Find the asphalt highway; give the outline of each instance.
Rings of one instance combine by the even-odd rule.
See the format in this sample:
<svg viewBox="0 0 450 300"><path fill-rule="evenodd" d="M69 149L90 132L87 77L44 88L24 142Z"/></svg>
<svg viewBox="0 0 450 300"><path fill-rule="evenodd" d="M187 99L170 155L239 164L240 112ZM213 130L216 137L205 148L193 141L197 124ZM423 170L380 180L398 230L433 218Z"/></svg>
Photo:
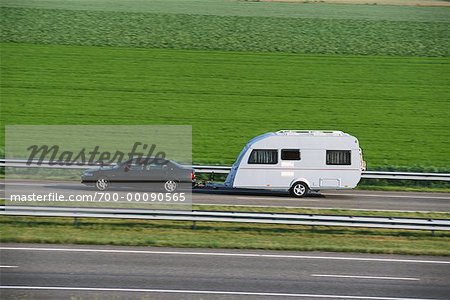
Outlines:
<svg viewBox="0 0 450 300"><path fill-rule="evenodd" d="M391 192L350 190L332 191L324 191L310 195L301 199L291 197L286 193L248 190L193 189L192 204L209 205L231 205L277 207L331 208L337 209L374 210L401 211L419 211L450 212L450 193ZM54 192L71 192L80 193L86 191L93 191L93 189L76 182L71 183L63 182L39 181L28 181L24 182L8 181L7 189L19 193L30 193L34 192L42 194Z"/></svg>
<svg viewBox="0 0 450 300"><path fill-rule="evenodd" d="M450 212L450 193L423 193L401 192L367 191L352 190L330 191L323 191L319 193L315 193L303 198L295 198L285 193L277 192L238 190L227 191L225 190L210 190L204 191L194 191L193 200L194 204L248 205L249 206L275 206L288 207L323 208L365 210L411 211L423 211Z"/></svg>
<svg viewBox="0 0 450 300"><path fill-rule="evenodd" d="M131 298L136 299L283 299L287 298L310 299L375 299L386 300L409 299L448 299L450 294L450 262L449 258L383 255L263 251L186 249L137 247L87 246L19 244L0 244L1 299L27 298L32 299L94 298L115 299Z"/></svg>

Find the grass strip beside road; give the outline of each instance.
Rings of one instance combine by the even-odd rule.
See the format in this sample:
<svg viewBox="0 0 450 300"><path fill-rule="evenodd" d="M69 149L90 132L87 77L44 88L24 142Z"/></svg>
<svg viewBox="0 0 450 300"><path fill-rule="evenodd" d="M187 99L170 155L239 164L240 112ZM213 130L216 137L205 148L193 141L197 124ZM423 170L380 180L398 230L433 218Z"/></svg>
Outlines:
<svg viewBox="0 0 450 300"><path fill-rule="evenodd" d="M0 238L0 242L45 243L62 244L85 244L174 247L217 248L284 250L313 251L328 251L391 254L432 255L450 256L450 234L439 232L434 236L428 231L387 230L382 229L340 228L280 225L197 222L195 231L192 227L192 222L95 219L81 218L76 225L73 218L49 218L1 216L0 221L2 234Z"/></svg>

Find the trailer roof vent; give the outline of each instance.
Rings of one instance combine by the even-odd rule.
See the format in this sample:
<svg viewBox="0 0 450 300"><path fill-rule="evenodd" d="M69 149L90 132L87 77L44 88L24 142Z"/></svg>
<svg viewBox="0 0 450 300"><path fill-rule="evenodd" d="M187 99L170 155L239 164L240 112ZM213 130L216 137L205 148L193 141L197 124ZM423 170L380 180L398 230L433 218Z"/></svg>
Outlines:
<svg viewBox="0 0 450 300"><path fill-rule="evenodd" d="M316 136L344 136L345 134L344 132L340 131L331 131L311 130L280 130L275 133L278 135L297 135Z"/></svg>

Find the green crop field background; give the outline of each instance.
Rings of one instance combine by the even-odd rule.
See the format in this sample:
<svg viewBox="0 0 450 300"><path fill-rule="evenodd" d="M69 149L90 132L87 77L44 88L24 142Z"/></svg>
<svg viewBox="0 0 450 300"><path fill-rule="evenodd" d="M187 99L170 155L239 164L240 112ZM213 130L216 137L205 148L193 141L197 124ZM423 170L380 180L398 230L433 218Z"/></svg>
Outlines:
<svg viewBox="0 0 450 300"><path fill-rule="evenodd" d="M450 138L449 106L450 100L450 8L314 4L256 3L218 0L118 1L95 0L53 1L2 1L0 12L2 129L7 124L190 124L193 128L193 161L197 163L230 164L248 140L257 134L282 129L338 129L359 137L369 169L386 167L449 170L448 142Z"/></svg>

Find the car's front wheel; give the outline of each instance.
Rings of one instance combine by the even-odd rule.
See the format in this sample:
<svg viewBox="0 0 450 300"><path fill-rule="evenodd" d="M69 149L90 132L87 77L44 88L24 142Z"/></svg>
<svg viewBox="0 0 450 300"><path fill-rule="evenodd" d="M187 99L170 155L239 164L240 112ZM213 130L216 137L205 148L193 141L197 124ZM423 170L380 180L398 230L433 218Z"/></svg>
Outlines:
<svg viewBox="0 0 450 300"><path fill-rule="evenodd" d="M172 180L167 180L164 184L164 189L168 192L174 192L176 191L178 187L178 183L176 181Z"/></svg>
<svg viewBox="0 0 450 300"><path fill-rule="evenodd" d="M96 182L96 188L101 191L107 190L110 185L110 183L108 179L103 177L104 178L99 178Z"/></svg>

